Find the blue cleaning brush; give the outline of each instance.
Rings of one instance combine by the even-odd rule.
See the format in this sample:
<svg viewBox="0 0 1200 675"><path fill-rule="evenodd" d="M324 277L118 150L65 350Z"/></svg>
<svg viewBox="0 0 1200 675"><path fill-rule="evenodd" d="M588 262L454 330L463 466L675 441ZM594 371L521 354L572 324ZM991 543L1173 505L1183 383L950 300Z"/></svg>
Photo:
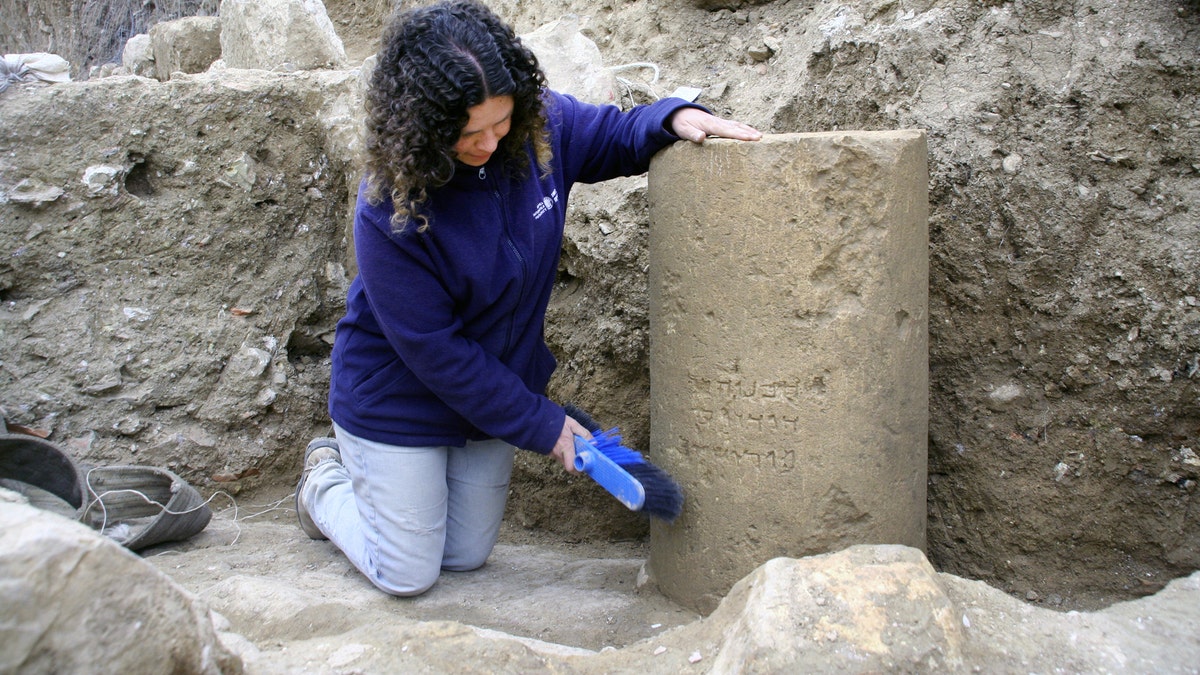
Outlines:
<svg viewBox="0 0 1200 675"><path fill-rule="evenodd" d="M597 447L597 441L609 441L600 437L602 432L594 435L591 441L579 436L574 437L575 453L574 463L576 470L584 472L609 492L630 510L641 511L645 505L646 493L641 483L616 462Z"/></svg>
<svg viewBox="0 0 1200 675"><path fill-rule="evenodd" d="M643 512L670 523L678 517L682 509L683 495L679 486L666 472L646 460L641 453L621 445L621 437L617 428L602 431L600 425L589 415L573 405L567 405L566 412L594 435L591 442L577 435L575 439L577 469L586 473L630 509Z"/></svg>

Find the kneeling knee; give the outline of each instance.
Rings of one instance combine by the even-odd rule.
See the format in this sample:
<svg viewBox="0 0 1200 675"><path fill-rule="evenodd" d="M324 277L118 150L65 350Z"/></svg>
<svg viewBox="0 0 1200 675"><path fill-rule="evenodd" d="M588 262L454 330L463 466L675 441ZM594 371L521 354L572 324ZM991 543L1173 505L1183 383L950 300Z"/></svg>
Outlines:
<svg viewBox="0 0 1200 675"><path fill-rule="evenodd" d="M400 597L409 597L421 595L427 591L437 582L439 570L424 570L402 574L377 574L371 580L376 587L388 594Z"/></svg>
<svg viewBox="0 0 1200 675"><path fill-rule="evenodd" d="M461 557L452 559L448 559L443 562L442 569L455 572L466 572L475 570L483 566L486 562L488 555L483 555L482 557L478 556Z"/></svg>

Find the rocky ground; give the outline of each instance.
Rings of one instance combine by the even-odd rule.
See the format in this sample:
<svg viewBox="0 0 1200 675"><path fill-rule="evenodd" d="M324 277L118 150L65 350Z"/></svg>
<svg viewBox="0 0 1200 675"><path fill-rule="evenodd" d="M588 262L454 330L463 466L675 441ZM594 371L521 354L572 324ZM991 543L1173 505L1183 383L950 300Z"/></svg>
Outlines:
<svg viewBox="0 0 1200 675"><path fill-rule="evenodd" d="M1174 581L1156 595L1094 612L1055 612L1017 600L983 583L936 572L919 550L898 546L855 546L829 555L770 560L738 583L710 616L698 619L630 586L639 561L610 551L598 557L556 545L501 544L487 566L475 572L445 575L431 591L416 599L391 598L375 591L330 546L300 536L287 514L265 504L249 515L223 511L205 532L186 543L147 549L142 559L91 530L62 516L14 503L0 491L0 572L10 620L0 625L0 670L24 673L95 673L154 672L287 674L304 673L599 673L990 672L1122 672L1195 673L1200 646L1195 630L1200 573Z"/></svg>
<svg viewBox="0 0 1200 675"><path fill-rule="evenodd" d="M698 615L673 603L649 588L638 589L639 573L647 555L644 542L569 542L508 524L496 550L483 569L468 573L446 573L432 591L413 599L390 598L374 589L329 542L309 540L297 527L290 493L271 503L233 503L219 496L212 505L228 502L202 534L187 542L166 545L144 552L144 558L186 588L198 594L235 624L236 629L261 644L267 636L275 640L301 640L339 634L363 622L347 611L325 612L323 603L347 604L357 611L371 611L425 621L452 621L554 644L597 651L607 647L623 647L698 619ZM306 610L280 624L267 614L281 611L278 599L265 594L260 602L244 602L248 594L237 588L239 584L286 585Z"/></svg>

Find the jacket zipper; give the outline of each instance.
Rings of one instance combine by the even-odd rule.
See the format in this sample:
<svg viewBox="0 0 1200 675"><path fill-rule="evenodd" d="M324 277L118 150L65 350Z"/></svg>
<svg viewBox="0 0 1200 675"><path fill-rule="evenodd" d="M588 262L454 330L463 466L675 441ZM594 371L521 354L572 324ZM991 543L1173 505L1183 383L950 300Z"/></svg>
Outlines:
<svg viewBox="0 0 1200 675"><path fill-rule="evenodd" d="M506 244L517 260L520 279L517 307L521 306L525 299L528 274L526 258L521 252L514 239L511 232L511 224L507 211L505 201L501 192L495 185L489 186L498 205ZM502 354L505 358L509 352L512 347L516 330L516 314L515 312L509 323ZM486 170L481 166L478 175L481 180L486 180Z"/></svg>

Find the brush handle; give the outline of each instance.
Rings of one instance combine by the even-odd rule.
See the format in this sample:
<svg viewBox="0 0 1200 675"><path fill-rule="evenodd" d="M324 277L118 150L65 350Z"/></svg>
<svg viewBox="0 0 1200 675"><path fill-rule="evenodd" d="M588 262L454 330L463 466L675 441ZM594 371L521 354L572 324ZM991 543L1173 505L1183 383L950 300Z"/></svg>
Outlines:
<svg viewBox="0 0 1200 675"><path fill-rule="evenodd" d="M599 450L591 442L577 435L574 440L576 454L574 464L576 469L585 473L632 511L639 511L645 503L645 489L639 481Z"/></svg>

